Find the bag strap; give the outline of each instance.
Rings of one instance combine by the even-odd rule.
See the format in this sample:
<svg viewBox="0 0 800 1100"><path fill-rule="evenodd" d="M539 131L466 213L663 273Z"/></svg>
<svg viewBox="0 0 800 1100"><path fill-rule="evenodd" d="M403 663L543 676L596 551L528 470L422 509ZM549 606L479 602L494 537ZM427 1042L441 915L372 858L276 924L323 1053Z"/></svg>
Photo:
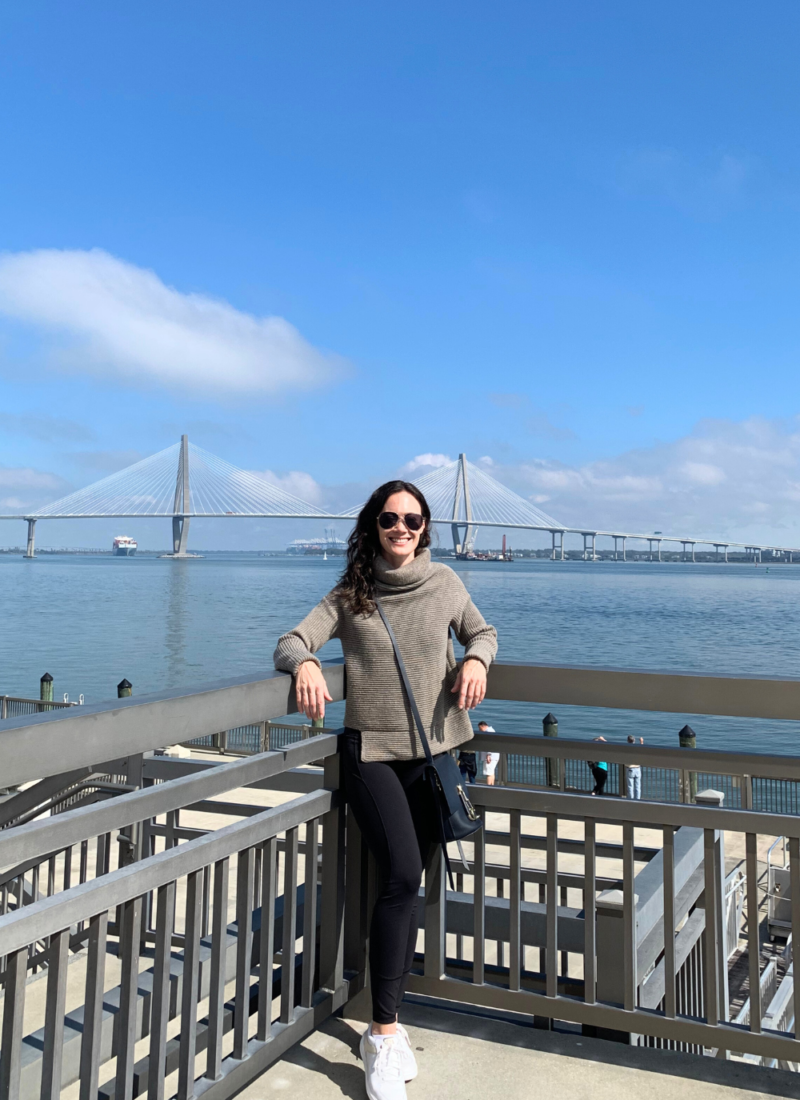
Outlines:
<svg viewBox="0 0 800 1100"><path fill-rule="evenodd" d="M391 641L398 667L404 687L424 750L427 763L431 765L433 764L431 751L420 713L413 693L410 684L404 662L394 633L379 600L375 599L376 606Z"/></svg>

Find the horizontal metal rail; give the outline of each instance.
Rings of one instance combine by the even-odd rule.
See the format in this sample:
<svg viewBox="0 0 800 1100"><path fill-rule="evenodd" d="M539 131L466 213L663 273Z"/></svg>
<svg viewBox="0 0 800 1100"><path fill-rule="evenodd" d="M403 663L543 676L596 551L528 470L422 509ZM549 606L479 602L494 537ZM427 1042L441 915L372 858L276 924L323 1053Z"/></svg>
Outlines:
<svg viewBox="0 0 800 1100"><path fill-rule="evenodd" d="M469 750L553 759L602 760L627 766L633 763L643 766L712 774L749 775L770 778L800 780L800 757L753 753L734 753L716 750L686 749L636 745L635 750L626 744L603 743L536 736L497 733L485 734L479 732L469 743Z"/></svg>
<svg viewBox="0 0 800 1100"><path fill-rule="evenodd" d="M168 849L146 859L119 869L112 874L97 878L57 895L45 898L0 918L0 955L7 955L78 922L87 920L101 912L110 910L130 899L139 897L167 883L196 871L328 812L336 804L337 792L321 790L209 833L197 839Z"/></svg>
<svg viewBox="0 0 800 1100"><path fill-rule="evenodd" d="M187 690L171 691L64 710L59 712L10 719L0 725L0 774L5 785L11 786L55 775L123 755L137 754L224 730L258 723L296 711L292 679L286 673L270 672L262 676L242 677ZM342 661L323 662L323 671L333 700L344 698L344 665Z"/></svg>
<svg viewBox="0 0 800 1100"><path fill-rule="evenodd" d="M281 750L211 766L200 771L162 784L146 787L96 805L76 808L54 818L46 818L0 832L0 867L24 861L136 823L257 782L300 766L313 760L327 757L337 752L337 736L325 734Z"/></svg>
<svg viewBox="0 0 800 1100"><path fill-rule="evenodd" d="M487 697L494 699L682 714L706 714L800 721L800 678L733 675L711 676L684 671L656 671L594 667L568 667L546 664L499 663L491 665L488 678Z"/></svg>
<svg viewBox="0 0 800 1100"><path fill-rule="evenodd" d="M146 751L293 713L296 709L292 680L286 673L271 672L260 678L244 677L191 690L167 692L9 720L0 725L0 772L8 786L53 775L115 757ZM491 666L488 683L488 698L509 700L685 714L709 714L800 721L800 678L748 676L708 676L692 673L500 663ZM800 765L781 757L752 754L727 754L693 750L691 757L692 770L703 770L704 761L716 772L784 777L800 775ZM344 698L344 662L322 662L328 686L335 700ZM673 768L678 755L650 746L636 748L644 763ZM550 753L531 750L532 755L561 755L586 760L588 748L566 748L568 742L553 739ZM626 764L631 757L618 754L628 750L604 745L604 756ZM524 752L521 740L509 742L509 752Z"/></svg>

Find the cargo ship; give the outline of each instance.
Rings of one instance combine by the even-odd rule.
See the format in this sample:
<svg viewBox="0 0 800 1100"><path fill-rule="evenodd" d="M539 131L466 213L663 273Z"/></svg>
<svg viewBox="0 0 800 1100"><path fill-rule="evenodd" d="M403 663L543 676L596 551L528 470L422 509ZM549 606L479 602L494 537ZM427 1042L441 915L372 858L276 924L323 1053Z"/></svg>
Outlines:
<svg viewBox="0 0 800 1100"><path fill-rule="evenodd" d="M136 552L138 544L133 538L126 536L118 536L113 541L113 554L116 556L133 556Z"/></svg>

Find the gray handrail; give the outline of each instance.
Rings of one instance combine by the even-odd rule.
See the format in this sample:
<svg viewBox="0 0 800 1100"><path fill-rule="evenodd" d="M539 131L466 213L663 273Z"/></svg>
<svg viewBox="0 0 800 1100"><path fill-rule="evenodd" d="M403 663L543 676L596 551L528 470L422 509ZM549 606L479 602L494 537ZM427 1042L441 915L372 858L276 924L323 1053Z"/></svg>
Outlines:
<svg viewBox="0 0 800 1100"><path fill-rule="evenodd" d="M686 769L713 774L745 775L800 780L800 758L770 754L748 753L733 753L717 750L687 749L637 745L633 747L623 743L585 741L546 738L542 736L497 733L491 734L477 733L469 745L470 750L550 758L589 760L601 759L625 765L636 764L677 770Z"/></svg>
<svg viewBox="0 0 800 1100"><path fill-rule="evenodd" d="M224 730L258 723L296 711L292 678L285 673L272 671L260 676L245 676L196 687L66 709L61 712L19 717L0 723L0 774L6 787L62 773L110 759L141 753ZM344 662L328 660L321 665L333 700L344 698Z"/></svg>
<svg viewBox="0 0 800 1100"><path fill-rule="evenodd" d="M37 856L42 856L88 839L248 785L337 752L337 736L325 734L279 750L212 766L200 772L172 780L168 783L146 787L98 804L77 807L55 817L44 818L0 832L0 867L20 863Z"/></svg>

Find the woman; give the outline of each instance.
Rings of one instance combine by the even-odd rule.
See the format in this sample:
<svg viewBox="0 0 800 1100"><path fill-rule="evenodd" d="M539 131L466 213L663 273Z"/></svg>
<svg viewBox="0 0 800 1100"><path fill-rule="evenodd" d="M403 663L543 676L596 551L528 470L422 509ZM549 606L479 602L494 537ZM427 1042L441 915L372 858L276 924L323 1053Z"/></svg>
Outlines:
<svg viewBox="0 0 800 1100"><path fill-rule="evenodd" d="M591 793L596 796L603 796L605 787L608 776L608 763L603 761L597 762L590 761L589 764L595 782L595 786ZM600 736L593 739L597 742L606 742L605 737Z"/></svg>
<svg viewBox="0 0 800 1100"><path fill-rule="evenodd" d="M496 630L486 624L457 575L448 566L430 561L430 511L423 495L413 484L395 480L377 488L363 508L348 541L347 565L339 583L295 629L279 639L274 666L296 676L297 706L311 719L324 717L325 701L331 701L315 652L332 637L340 638L347 666L346 729L340 744L343 787L356 821L379 866L380 889L373 913L370 934L370 976L374 1017L360 1044L369 1100L404 1100L406 1083L418 1070L405 1031L396 1019L416 946L418 893L429 847L439 840L432 793L424 774L424 754L402 684L389 637L375 606L378 599L396 636L434 755L449 751L473 737L467 711L480 703L485 696L487 671L497 649ZM451 626L466 652L459 671L449 633Z"/></svg>

